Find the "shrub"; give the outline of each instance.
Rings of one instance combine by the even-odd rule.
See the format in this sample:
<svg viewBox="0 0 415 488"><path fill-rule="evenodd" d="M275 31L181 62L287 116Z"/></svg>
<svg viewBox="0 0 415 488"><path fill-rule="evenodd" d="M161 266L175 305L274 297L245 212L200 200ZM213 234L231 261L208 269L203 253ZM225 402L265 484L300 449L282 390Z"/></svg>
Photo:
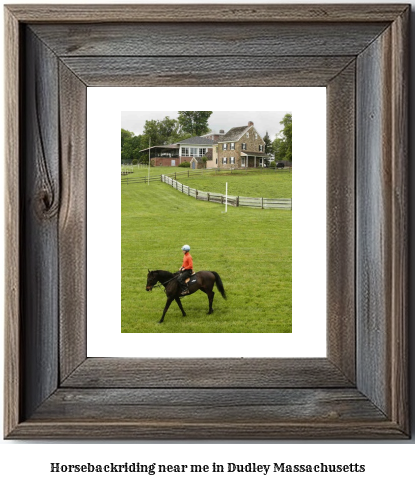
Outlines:
<svg viewBox="0 0 415 488"><path fill-rule="evenodd" d="M190 162L188 161L184 161L178 165L180 166L179 167L191 168L190 167Z"/></svg>

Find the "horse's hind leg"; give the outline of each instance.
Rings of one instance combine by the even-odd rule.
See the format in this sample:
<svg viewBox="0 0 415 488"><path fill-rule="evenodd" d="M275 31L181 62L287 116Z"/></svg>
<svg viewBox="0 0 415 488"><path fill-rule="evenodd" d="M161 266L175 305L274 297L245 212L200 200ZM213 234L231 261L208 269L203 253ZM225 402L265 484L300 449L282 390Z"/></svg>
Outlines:
<svg viewBox="0 0 415 488"><path fill-rule="evenodd" d="M213 302L213 300L215 293L212 291L208 291L205 293L207 293L209 301L209 309L208 314L212 314L214 310L213 310L212 306Z"/></svg>
<svg viewBox="0 0 415 488"><path fill-rule="evenodd" d="M173 298L168 298L166 304L161 318L159 322L160 323L162 323L164 319L165 315L169 308L169 307L173 300Z"/></svg>
<svg viewBox="0 0 415 488"><path fill-rule="evenodd" d="M175 300L179 307L181 311L183 316L186 316L186 314L182 306L181 301L180 299L176 297Z"/></svg>

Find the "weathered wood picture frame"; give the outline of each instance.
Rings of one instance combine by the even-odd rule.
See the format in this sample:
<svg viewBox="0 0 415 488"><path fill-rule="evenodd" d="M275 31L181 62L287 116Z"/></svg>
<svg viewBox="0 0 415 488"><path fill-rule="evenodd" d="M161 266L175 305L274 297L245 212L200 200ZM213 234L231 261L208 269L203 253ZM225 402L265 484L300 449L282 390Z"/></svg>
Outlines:
<svg viewBox="0 0 415 488"><path fill-rule="evenodd" d="M407 326L408 289L407 196L408 100L408 24L411 7L404 5L179 5L66 5L6 6L6 166L7 302L6 306L5 437L9 439L73 438L78 439L402 439L409 438ZM87 86L258 86L327 86L327 251L327 357L319 359L131 359L87 358L86 353L86 104Z"/></svg>

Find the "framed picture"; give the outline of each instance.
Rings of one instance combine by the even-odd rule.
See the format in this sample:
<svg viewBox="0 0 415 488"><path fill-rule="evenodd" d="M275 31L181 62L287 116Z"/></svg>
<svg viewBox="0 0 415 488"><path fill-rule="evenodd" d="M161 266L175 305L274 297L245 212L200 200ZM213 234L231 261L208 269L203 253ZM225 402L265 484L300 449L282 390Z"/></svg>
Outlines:
<svg viewBox="0 0 415 488"><path fill-rule="evenodd" d="M409 5L215 5L124 5L6 6L7 180L6 204L7 260L5 437L9 439L51 438L162 439L405 439L409 437L407 326L408 291L407 198L408 100L407 84ZM86 349L86 112L87 86L255 86L324 86L327 96L327 356L320 358L87 358Z"/></svg>

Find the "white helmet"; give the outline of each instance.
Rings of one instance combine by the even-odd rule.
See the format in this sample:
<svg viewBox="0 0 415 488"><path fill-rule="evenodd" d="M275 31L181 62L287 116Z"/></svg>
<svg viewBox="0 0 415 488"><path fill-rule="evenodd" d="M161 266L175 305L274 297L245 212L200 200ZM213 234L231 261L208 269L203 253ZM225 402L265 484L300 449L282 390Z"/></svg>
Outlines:
<svg viewBox="0 0 415 488"><path fill-rule="evenodd" d="M184 251L190 251L190 246L186 244L187 245L184 245L181 249Z"/></svg>

